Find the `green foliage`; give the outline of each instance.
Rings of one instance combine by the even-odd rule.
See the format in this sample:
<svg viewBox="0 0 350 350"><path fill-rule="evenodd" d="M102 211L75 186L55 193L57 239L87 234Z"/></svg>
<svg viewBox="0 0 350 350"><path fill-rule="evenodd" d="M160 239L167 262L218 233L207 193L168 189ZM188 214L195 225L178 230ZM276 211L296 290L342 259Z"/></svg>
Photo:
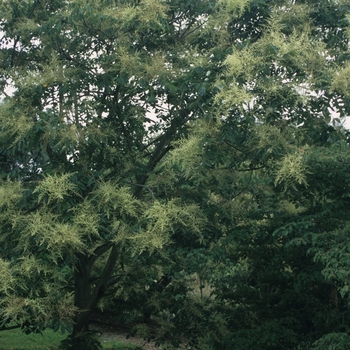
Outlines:
<svg viewBox="0 0 350 350"><path fill-rule="evenodd" d="M320 350L325 349L330 350L345 349L349 349L350 347L350 342L349 335L345 333L333 333L331 334L327 334L322 337L322 338L318 340L313 344L311 349L315 349Z"/></svg>
<svg viewBox="0 0 350 350"><path fill-rule="evenodd" d="M4 210L9 211L18 203L18 202L22 197L22 190L21 183L19 182L13 182L7 181L1 183L1 194L0 192L1 200L1 207L3 214L5 214Z"/></svg>
<svg viewBox="0 0 350 350"><path fill-rule="evenodd" d="M48 204L53 200L57 201L65 199L64 197L69 195L73 192L75 188L74 184L70 180L71 174L64 174L60 176L55 175L53 176L49 175L42 181L39 184L36 188L33 193L39 192L38 201L41 202L43 198L47 197Z"/></svg>
<svg viewBox="0 0 350 350"><path fill-rule="evenodd" d="M306 180L307 176L306 177L307 170L305 166L305 163L303 159L303 155L300 151L295 154L288 154L283 158L281 166L277 173L275 181L275 186L283 182L285 187L295 186L295 184L303 185L307 186Z"/></svg>
<svg viewBox="0 0 350 350"><path fill-rule="evenodd" d="M10 265L10 263L0 259L0 272L3 277L1 281L1 284L0 291L5 294L9 294L8 293L11 289L12 275Z"/></svg>
<svg viewBox="0 0 350 350"><path fill-rule="evenodd" d="M349 228L349 148L346 132L331 121L333 110L341 117L349 114L348 78L349 44L349 3L345 1L313 1L297 3L285 0L259 1L232 0L212 1L60 1L11 1L0 2L2 38L0 72L2 76L0 114L0 271L5 278L0 285L0 317L4 326L13 321L32 331L47 327L66 329L73 325L73 334L62 344L63 348L99 348L98 339L86 331L90 314L97 306L110 308L125 319L149 318L153 313L164 321L155 337L157 342L177 348L184 337L193 348L208 349L274 349L296 349L311 343L314 348L346 346L349 318L348 232ZM200 276L199 295L193 292L193 276Z"/></svg>
<svg viewBox="0 0 350 350"><path fill-rule="evenodd" d="M210 81L215 79L214 74L203 83L202 78L203 65L208 72L217 69L211 58L211 50L204 52L197 45L211 29L198 26L195 19L203 18L203 27L216 5L209 1L197 6L190 2L165 2L152 0L139 2L53 1L38 3L10 1L1 3L1 29L5 44L1 49L1 74L4 78L3 97L0 107L1 214L1 271L9 278L1 284L1 318L7 323L12 320L22 324L28 323L38 327L75 323L71 343L87 324L89 315L108 288L119 281L118 272L123 265L132 270L136 260L144 254L154 254L170 245L178 232L191 232L197 241L201 240L201 233L206 221L199 205L170 197L159 196L149 179L156 183L163 175L156 170L176 141L187 136L187 125L190 121L203 118L212 98ZM157 118L149 118L150 111L155 111ZM11 94L6 92L11 85ZM90 346L96 348L97 341Z"/></svg>

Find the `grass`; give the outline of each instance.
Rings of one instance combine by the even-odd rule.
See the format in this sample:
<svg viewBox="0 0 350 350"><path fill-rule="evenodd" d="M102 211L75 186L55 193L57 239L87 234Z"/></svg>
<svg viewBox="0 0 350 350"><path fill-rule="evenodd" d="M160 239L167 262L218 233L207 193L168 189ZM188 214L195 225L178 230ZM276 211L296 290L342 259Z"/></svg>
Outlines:
<svg viewBox="0 0 350 350"><path fill-rule="evenodd" d="M12 329L14 330L0 331L0 349L13 350L56 350L60 342L60 341L67 337L67 333L63 334L60 332L54 332L48 329L43 332L43 335L37 334L31 334L27 335L23 333L20 329ZM102 342L104 349L109 350L136 350L138 346L130 343L126 343L113 341L113 342Z"/></svg>

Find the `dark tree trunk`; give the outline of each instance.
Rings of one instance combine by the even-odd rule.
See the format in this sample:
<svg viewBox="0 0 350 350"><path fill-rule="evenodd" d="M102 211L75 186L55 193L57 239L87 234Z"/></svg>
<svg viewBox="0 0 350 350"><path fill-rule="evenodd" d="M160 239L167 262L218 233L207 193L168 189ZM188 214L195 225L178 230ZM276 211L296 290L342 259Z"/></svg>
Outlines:
<svg viewBox="0 0 350 350"><path fill-rule="evenodd" d="M77 315L73 329L73 334L88 331L88 322L91 311L89 308L91 300L91 295L90 276L91 270L86 257L81 257L78 263L74 272L75 290L75 306L77 306L81 312Z"/></svg>
<svg viewBox="0 0 350 350"><path fill-rule="evenodd" d="M107 244L95 250L95 254L89 257L83 255L79 257L79 261L76 265L74 273L75 289L75 305L79 308L80 312L76 317L73 327L72 339L73 343L75 338L82 335L81 334L89 331L89 319L92 312L95 308L100 298L103 296L116 265L118 258L119 247L117 245ZM96 286L92 290L91 285L91 270L94 263L98 257L108 251L110 249L109 257L102 273L97 282Z"/></svg>

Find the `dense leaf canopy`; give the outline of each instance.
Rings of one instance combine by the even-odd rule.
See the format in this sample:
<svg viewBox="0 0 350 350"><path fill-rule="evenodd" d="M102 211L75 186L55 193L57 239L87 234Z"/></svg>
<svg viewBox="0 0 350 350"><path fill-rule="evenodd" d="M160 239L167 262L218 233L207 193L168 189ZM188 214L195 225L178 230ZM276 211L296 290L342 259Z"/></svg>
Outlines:
<svg viewBox="0 0 350 350"><path fill-rule="evenodd" d="M63 349L98 349L98 344L86 336L90 317L97 308L106 308L124 321L147 321L152 316L160 322L156 341L177 347L184 339L197 349L261 349L344 349L349 347L349 197L349 149L347 132L340 126L340 118L349 115L350 3L346 0L250 0L187 1L167 0L118 0L30 1L4 0L0 2L0 76L0 274L0 319L3 327L14 321L28 332L48 328L73 330Z"/></svg>

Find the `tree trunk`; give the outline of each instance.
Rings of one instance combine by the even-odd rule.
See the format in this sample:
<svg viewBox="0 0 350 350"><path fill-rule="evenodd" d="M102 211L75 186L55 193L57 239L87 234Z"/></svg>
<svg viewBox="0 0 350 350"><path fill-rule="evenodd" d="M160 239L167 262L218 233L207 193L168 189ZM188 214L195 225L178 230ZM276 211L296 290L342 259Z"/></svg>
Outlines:
<svg viewBox="0 0 350 350"><path fill-rule="evenodd" d="M75 288L75 304L81 311L75 319L72 337L81 333L89 331L89 318L92 312L97 305L99 299L103 296L116 265L119 254L119 247L116 245L107 245L96 250L94 255L89 257L81 256L74 272ZM91 291L91 269L98 256L100 256L107 251L112 247L107 262L101 275L94 289Z"/></svg>
<svg viewBox="0 0 350 350"><path fill-rule="evenodd" d="M91 292L90 279L91 269L88 263L88 259L85 257L80 257L79 262L76 267L74 272L75 292L75 305L82 311L77 315L73 329L73 333L78 333L88 331L88 321L91 311L89 308L91 296Z"/></svg>

